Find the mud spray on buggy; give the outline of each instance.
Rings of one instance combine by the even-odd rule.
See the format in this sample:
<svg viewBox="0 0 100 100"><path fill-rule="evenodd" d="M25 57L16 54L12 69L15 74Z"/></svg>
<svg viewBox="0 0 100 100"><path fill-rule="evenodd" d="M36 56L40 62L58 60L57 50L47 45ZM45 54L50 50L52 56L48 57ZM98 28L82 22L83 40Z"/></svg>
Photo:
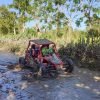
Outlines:
<svg viewBox="0 0 100 100"><path fill-rule="evenodd" d="M74 67L73 67L74 65L71 59L66 59L66 61L62 61L58 52L57 53L56 45L55 43L49 40L45 39L37 39L35 40L30 40L28 44L28 46L25 53L25 57L20 57L19 60L19 64L22 66L26 67L30 67L34 70L32 70L34 75L36 76L40 75L44 77L44 76L51 77L56 77L60 74L60 70L61 71L69 73L72 73Z"/></svg>

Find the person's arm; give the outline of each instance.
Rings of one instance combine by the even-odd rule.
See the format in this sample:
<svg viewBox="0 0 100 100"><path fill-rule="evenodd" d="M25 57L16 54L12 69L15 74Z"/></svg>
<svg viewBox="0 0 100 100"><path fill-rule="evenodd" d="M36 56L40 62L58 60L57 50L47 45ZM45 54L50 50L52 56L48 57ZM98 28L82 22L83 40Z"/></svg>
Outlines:
<svg viewBox="0 0 100 100"><path fill-rule="evenodd" d="M32 50L32 56L36 55L35 54L35 50L33 48Z"/></svg>

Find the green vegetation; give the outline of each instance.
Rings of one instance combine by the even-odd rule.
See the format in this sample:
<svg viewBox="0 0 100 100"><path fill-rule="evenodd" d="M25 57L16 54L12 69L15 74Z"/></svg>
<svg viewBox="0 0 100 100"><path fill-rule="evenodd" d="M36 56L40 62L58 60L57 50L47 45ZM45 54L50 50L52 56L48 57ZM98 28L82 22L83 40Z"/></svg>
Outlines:
<svg viewBox="0 0 100 100"><path fill-rule="evenodd" d="M0 46L1 50L3 48L9 51L19 54L23 54L24 53L27 46L28 42L30 39L39 38L45 38L49 39L53 41L57 44L57 48L58 48L61 55L66 55L74 59L76 59L80 62L82 66L86 66L90 68L91 69L95 69L96 67L99 71L100 69L98 66L100 65L99 59L100 60L100 10L100 6L96 4L100 3L99 1L95 0L67 0L17 0L13 0L13 3L7 6L0 6ZM83 31L79 30L73 29L72 24L74 21L78 28L79 28L82 24L83 21L86 26L86 30ZM33 21L35 22L37 19L38 21L32 28L28 28L26 27L26 23ZM41 22L42 24L40 28L40 26Z"/></svg>

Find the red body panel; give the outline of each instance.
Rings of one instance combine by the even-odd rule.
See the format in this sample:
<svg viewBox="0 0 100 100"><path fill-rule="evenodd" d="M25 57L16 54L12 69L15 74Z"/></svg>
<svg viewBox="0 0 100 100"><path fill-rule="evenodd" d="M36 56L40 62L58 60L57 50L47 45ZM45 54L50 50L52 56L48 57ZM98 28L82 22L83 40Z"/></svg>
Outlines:
<svg viewBox="0 0 100 100"><path fill-rule="evenodd" d="M39 48L38 56L35 58L38 59L39 62L43 61L43 63L47 63L51 64L51 66L56 68L57 67L60 65L63 65L63 63L61 59L60 59L58 55L60 55L56 52L56 50L57 52L55 43L52 42L46 39L42 39L38 40L30 40L26 51L25 54L25 59L27 63L28 63L28 62L30 55L30 46L33 44L37 45ZM57 58L58 60L59 58L59 63L55 63L52 61L48 60L48 57L43 57L42 52L42 47L47 45L50 46L48 45L53 44L55 47L55 55ZM44 40L44 42L40 42L43 40ZM48 43L45 43L46 42Z"/></svg>

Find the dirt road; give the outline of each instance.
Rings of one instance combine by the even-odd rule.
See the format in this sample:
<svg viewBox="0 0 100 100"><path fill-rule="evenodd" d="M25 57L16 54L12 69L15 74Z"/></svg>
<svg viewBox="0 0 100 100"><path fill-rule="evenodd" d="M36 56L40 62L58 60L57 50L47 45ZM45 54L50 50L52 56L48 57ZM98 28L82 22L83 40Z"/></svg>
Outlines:
<svg viewBox="0 0 100 100"><path fill-rule="evenodd" d="M32 78L29 74L31 71L28 69L13 68L8 68L8 65L13 64L18 62L18 57L12 54L3 52L0 52L0 100L100 100L100 76L99 72L96 72L90 71L86 69L82 69L75 67L75 71L74 72L72 75L65 75L63 74L59 75L59 77L55 79L39 79L37 80ZM26 74L27 78L24 77Z"/></svg>

